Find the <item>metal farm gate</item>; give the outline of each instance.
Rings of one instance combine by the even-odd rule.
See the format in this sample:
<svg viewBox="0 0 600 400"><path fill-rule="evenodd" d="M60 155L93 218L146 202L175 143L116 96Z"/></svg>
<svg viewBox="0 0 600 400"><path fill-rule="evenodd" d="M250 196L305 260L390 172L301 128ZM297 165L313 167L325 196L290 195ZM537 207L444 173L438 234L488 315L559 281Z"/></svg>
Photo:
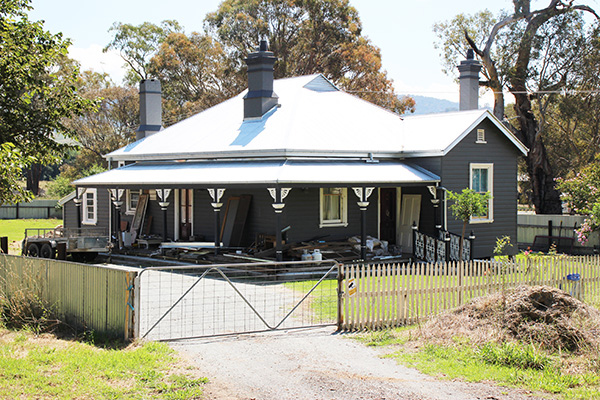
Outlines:
<svg viewBox="0 0 600 400"><path fill-rule="evenodd" d="M136 337L154 340L170 340L220 335L235 334L336 324L338 313L338 264L334 261L303 262L228 264L224 265L198 266L153 267L143 269L136 279L136 324Z"/></svg>

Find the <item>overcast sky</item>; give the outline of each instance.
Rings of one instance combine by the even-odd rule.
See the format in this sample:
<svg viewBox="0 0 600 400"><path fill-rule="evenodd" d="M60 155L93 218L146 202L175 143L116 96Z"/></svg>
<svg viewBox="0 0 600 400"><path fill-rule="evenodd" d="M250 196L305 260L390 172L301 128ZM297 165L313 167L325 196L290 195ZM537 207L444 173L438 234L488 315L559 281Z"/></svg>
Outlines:
<svg viewBox="0 0 600 400"><path fill-rule="evenodd" d="M461 12L472 13L486 8L494 12L511 7L513 1L505 0L501 1L483 0L476 2L469 0L397 0L393 1L371 0L350 0L351 4L357 9L363 24L363 34L369 37L375 45L381 48L384 68L395 83L398 94L416 94L458 101L458 86L442 72L439 54L433 45L435 39L432 29L434 23L446 20ZM156 23L166 19L174 19L180 22L187 32L201 31L205 14L217 10L220 0L116 0L91 1L70 0L33 0L34 9L30 14L31 19L44 20L46 28L53 33L61 32L74 42L69 54L81 62L83 68L110 73L116 83L120 83L123 77L122 60L115 54L102 54L101 49L112 39L108 30L115 21L138 25L145 21ZM534 1L535 5L547 2Z"/></svg>

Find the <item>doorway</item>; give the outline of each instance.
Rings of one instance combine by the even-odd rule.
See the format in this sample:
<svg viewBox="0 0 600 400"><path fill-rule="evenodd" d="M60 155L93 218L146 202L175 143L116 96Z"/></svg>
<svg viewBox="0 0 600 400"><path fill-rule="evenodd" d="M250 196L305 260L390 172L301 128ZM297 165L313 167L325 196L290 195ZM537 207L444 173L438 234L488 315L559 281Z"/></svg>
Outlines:
<svg viewBox="0 0 600 400"><path fill-rule="evenodd" d="M180 202L179 223L179 239L185 241L189 241L192 234L193 208L193 189L180 189L179 198Z"/></svg>
<svg viewBox="0 0 600 400"><path fill-rule="evenodd" d="M380 219L379 224L380 230L378 239L387 241L390 244L396 244L396 196L397 188L380 188Z"/></svg>

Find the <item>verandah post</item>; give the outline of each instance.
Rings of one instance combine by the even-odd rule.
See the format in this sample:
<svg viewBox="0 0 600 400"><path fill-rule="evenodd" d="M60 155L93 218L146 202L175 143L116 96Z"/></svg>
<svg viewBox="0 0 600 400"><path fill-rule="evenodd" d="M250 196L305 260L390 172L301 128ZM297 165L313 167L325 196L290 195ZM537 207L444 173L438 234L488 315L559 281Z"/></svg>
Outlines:
<svg viewBox="0 0 600 400"><path fill-rule="evenodd" d="M222 188L209 188L207 190L212 200L211 206L213 207L215 217L214 228L214 233L215 247L214 254L217 255L219 254L220 246L220 233L221 229L220 224L220 210L223 204L221 201L221 199L226 189Z"/></svg>
<svg viewBox="0 0 600 400"><path fill-rule="evenodd" d="M281 220L281 215L286 204L283 201L287 196L291 190L291 188L283 188L277 187L275 188L267 188L270 194L274 201L275 202L271 204L276 214L276 230L275 234L276 238L276 242L275 246L276 250L276 260L279 262L283 261L283 247L282 243Z"/></svg>
<svg viewBox="0 0 600 400"><path fill-rule="evenodd" d="M352 188L359 200L357 203L359 207L361 214L361 259L366 262L366 249L367 251L366 241L367 233L366 235L367 215L367 208L369 205L368 198L372 193L375 187L361 187L354 187Z"/></svg>

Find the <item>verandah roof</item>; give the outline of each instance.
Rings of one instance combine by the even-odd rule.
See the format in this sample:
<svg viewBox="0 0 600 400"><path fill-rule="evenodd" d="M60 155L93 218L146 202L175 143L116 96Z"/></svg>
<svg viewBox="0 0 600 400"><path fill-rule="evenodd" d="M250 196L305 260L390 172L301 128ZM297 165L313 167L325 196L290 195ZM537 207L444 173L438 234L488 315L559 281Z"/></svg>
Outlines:
<svg viewBox="0 0 600 400"><path fill-rule="evenodd" d="M439 176L417 166L398 161L380 162L354 161L270 160L266 161L208 162L166 162L138 163L129 165L75 181L75 186L88 187L134 187L155 188L239 186L250 186L263 187L275 185L306 186L323 186L365 184L370 186L435 183L440 181Z"/></svg>

